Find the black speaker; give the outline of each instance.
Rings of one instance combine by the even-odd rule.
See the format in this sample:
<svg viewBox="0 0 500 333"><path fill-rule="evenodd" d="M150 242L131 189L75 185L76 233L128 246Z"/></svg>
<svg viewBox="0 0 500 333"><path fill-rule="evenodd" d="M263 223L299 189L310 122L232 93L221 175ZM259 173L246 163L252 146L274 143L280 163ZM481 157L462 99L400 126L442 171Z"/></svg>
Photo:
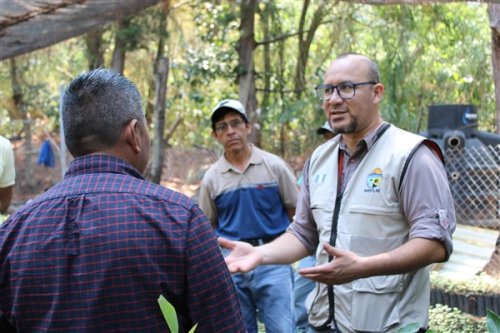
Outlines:
<svg viewBox="0 0 500 333"><path fill-rule="evenodd" d="M441 138L445 132L452 130L458 130L463 132L467 138L469 137L477 131L478 121L478 117L475 105L453 104L449 105L433 105L429 107L428 124L428 132L430 137Z"/></svg>

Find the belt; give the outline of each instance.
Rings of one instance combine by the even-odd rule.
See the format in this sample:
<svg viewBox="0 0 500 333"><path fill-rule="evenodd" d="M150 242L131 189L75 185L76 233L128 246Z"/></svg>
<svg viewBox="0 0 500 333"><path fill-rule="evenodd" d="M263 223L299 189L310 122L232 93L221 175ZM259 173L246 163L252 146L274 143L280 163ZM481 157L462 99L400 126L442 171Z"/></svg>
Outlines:
<svg viewBox="0 0 500 333"><path fill-rule="evenodd" d="M252 245L253 246L258 246L266 244L271 242L275 239L279 237L283 233L274 236L263 238L244 239L240 239L240 241L248 243Z"/></svg>

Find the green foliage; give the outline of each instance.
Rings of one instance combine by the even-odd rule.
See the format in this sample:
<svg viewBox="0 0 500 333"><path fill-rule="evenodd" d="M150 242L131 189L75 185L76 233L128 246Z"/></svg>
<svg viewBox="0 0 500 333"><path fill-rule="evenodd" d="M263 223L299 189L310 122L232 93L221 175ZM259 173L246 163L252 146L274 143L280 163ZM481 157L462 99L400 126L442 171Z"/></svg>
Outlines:
<svg viewBox="0 0 500 333"><path fill-rule="evenodd" d="M487 312L487 317L486 321L487 327L489 333L500 333L500 316L492 311L488 309Z"/></svg>
<svg viewBox="0 0 500 333"><path fill-rule="evenodd" d="M340 2L330 6L312 40L305 70L306 91L295 92L297 60L299 56L299 41L297 33L303 2L286 0L259 2L255 23L254 68L264 148L288 156L300 154L317 144L314 131L325 119L321 106L314 94L314 86L322 81L324 72L330 61L340 53L351 51L365 53L378 62L386 91L381 107L384 119L406 129L417 132L425 130L428 107L433 104L474 103L479 111L479 130L494 131L496 120L491 61L491 38L486 4L467 3L440 4L421 6L411 5L377 6ZM170 64L167 95L166 131L178 117L184 119L169 142L173 146L201 146L212 148L218 145L212 138L208 117L212 108L221 98L238 97L237 69L240 7L237 2L194 1L175 3L171 8L167 24L168 36L166 48ZM34 129L34 135L45 130L57 133L59 87L87 68L84 38L77 37L44 49L15 58L20 70L26 110L35 123L44 121ZM105 28L104 40L106 65L111 62L115 34L126 39L127 55L124 72L138 87L143 97L145 106L154 102L154 83L153 64L156 57L159 26L159 7L152 7L131 18L128 26L120 28ZM12 100L9 61L0 62L0 131L8 136L18 135L22 128L22 117L15 110ZM309 27L315 11L322 2L311 2L305 17L305 28ZM264 45L268 47L270 68L265 68ZM267 37L271 42L263 43Z"/></svg>
<svg viewBox="0 0 500 333"><path fill-rule="evenodd" d="M178 333L179 329L178 321L175 309L171 303L167 301L163 295L160 295L157 300L163 315L171 332L172 333ZM195 332L197 325L196 323L190 330L189 333L191 333Z"/></svg>
<svg viewBox="0 0 500 333"><path fill-rule="evenodd" d="M165 299L163 295L160 295L158 299L158 303L169 328L172 333L178 333L178 322L175 309L172 304Z"/></svg>
<svg viewBox="0 0 500 333"><path fill-rule="evenodd" d="M456 308L450 308L444 305L437 304L437 305L430 308L429 313L429 326L435 333L454 333L458 332L465 333L481 333L486 332L486 324L484 318L479 319L470 315L461 312Z"/></svg>
<svg viewBox="0 0 500 333"><path fill-rule="evenodd" d="M431 282L431 286L434 288L440 289L446 292L461 293L481 293L500 294L500 282L498 279L483 273L467 279L458 279L432 271L430 276Z"/></svg>
<svg viewBox="0 0 500 333"><path fill-rule="evenodd" d="M500 328L500 319L497 314L489 310L488 311L486 320L483 318L477 318L461 312L456 308L450 308L444 305L439 304L429 309L429 326L428 333L487 333L498 333ZM399 329L396 333L416 333L419 329L419 325L415 323L411 323Z"/></svg>
<svg viewBox="0 0 500 333"><path fill-rule="evenodd" d="M401 328L396 332L398 333L414 333L418 331L420 327L419 326L417 323L411 323Z"/></svg>
<svg viewBox="0 0 500 333"><path fill-rule="evenodd" d="M385 36L373 41L377 44L370 48L378 51L375 57L380 64L382 79L386 84L386 93L383 103L384 115L386 119L412 131L421 131L423 126L418 127L419 121L425 125L427 106L434 104L476 104L480 112L480 121L482 126L491 128L492 123L487 123L489 117L482 117L494 109L492 104L484 100L484 96L493 96L492 75L490 60L491 53L486 50L489 46L487 41L480 42L476 36L488 36L488 27L484 25L463 25L464 20L486 20L486 11L481 7L469 5L465 6L391 6L387 8L374 8L377 15L382 19L383 25L377 26L376 33L381 32ZM464 51L471 56L464 57ZM477 93L483 90L483 95ZM402 29L395 29L400 25Z"/></svg>

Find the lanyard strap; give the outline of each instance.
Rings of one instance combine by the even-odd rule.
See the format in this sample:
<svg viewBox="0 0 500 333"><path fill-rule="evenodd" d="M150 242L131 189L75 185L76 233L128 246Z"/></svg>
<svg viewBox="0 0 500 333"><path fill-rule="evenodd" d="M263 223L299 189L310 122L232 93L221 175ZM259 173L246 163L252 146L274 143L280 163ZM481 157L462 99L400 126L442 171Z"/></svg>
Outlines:
<svg viewBox="0 0 500 333"><path fill-rule="evenodd" d="M338 177L337 192L338 194L342 192L342 187L344 175L343 177L343 168L344 154L343 150L340 150L339 148L338 168Z"/></svg>

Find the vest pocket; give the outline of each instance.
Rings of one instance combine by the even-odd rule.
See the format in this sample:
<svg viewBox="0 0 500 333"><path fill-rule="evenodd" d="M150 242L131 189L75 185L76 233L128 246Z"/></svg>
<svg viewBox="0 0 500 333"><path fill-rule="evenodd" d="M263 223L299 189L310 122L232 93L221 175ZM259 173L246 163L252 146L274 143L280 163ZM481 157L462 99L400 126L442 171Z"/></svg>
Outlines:
<svg viewBox="0 0 500 333"><path fill-rule="evenodd" d="M400 208L394 204L391 206L370 205L365 203L366 204L352 204L349 211L352 213L357 213L371 215L392 216L396 216L400 215Z"/></svg>
<svg viewBox="0 0 500 333"><path fill-rule="evenodd" d="M377 276L356 280L352 282L352 311L351 322L353 329L361 331L378 332L382 332L389 327L400 322L400 315L399 308L401 295L403 291L404 275L391 275ZM369 256L389 251L401 245L403 241L403 237L386 237L382 238L366 237L351 237L350 249L362 256Z"/></svg>
<svg viewBox="0 0 500 333"><path fill-rule="evenodd" d="M402 289L402 275L394 275L390 276L379 276L353 281L352 316L352 328L361 331L380 332L400 321L399 306L399 300Z"/></svg>

